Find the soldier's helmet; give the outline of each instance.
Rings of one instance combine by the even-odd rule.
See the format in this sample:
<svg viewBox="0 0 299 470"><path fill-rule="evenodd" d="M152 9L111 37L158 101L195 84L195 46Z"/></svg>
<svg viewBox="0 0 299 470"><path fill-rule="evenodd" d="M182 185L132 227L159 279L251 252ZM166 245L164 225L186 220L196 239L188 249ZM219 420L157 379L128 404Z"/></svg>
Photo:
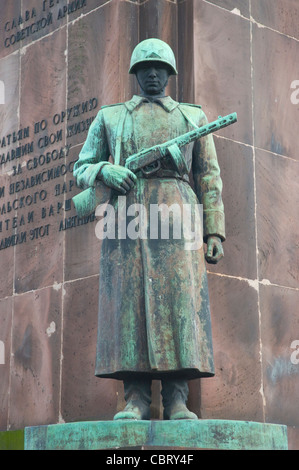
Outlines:
<svg viewBox="0 0 299 470"><path fill-rule="evenodd" d="M151 61L160 62L167 64L170 70L170 75L176 75L177 73L175 56L171 48L168 44L161 40L156 38L151 38L143 41L138 44L133 51L131 58L129 73L132 74L136 73L137 66L142 63Z"/></svg>

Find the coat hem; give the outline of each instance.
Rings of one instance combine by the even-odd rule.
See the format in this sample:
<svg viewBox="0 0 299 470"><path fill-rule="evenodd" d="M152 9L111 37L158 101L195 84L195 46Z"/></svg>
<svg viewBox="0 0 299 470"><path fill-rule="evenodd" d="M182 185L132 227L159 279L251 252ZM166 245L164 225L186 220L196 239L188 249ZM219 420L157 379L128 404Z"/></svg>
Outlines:
<svg viewBox="0 0 299 470"><path fill-rule="evenodd" d="M137 379L137 375L141 379L142 377L149 378L153 380L160 380L168 378L178 378L188 380L196 379L201 378L214 377L215 373L211 371L207 371L203 372L195 368L191 368L187 369L158 371L157 370L147 371L125 370L112 372L95 372L95 376L101 378L109 378L119 380Z"/></svg>

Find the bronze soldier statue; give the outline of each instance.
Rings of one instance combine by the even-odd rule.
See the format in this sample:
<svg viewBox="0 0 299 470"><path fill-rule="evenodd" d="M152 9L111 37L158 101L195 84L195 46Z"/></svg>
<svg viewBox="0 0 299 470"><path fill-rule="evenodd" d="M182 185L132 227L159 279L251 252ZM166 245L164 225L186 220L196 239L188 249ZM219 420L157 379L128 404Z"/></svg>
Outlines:
<svg viewBox="0 0 299 470"><path fill-rule="evenodd" d="M135 74L142 92L125 103L102 107L90 128L87 138L74 168L74 175L81 188L93 187L100 182L112 190L110 202L116 212L120 209L119 195L126 199L126 207L137 203L148 209L153 205L170 205L203 204L203 241L208 245L205 254L203 242L197 249L187 250L183 236L179 239L116 237L103 239L100 263L98 338L95 376L123 380L127 407L115 415L113 419L150 419L151 380L162 380L163 419L197 419L196 415L187 409L188 380L214 376L210 310L205 259L209 263L216 263L223 257L222 242L225 238L222 184L213 138L210 134L182 147L181 151L187 171L183 176L171 164L171 160L161 160L161 165L134 172L125 167L126 160L141 150L167 141L207 123L207 119L200 106L176 102L164 93L169 77L177 74L174 52L165 42L153 38L140 42L133 51L129 73ZM192 187L188 180L192 174Z"/></svg>

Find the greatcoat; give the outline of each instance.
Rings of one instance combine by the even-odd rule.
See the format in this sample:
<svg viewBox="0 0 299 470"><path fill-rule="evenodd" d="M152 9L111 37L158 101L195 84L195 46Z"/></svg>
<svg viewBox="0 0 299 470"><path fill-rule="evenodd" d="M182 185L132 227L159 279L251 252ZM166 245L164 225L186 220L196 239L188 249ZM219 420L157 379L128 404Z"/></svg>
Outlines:
<svg viewBox="0 0 299 470"><path fill-rule="evenodd" d="M186 235L162 238L161 231L155 236L117 237L119 220L115 215L116 238L103 238L100 263L98 334L95 376L124 379L135 374L148 374L159 380L167 375L179 376L187 379L214 376L214 369L209 298L203 244L194 249L186 249ZM91 126L85 143L74 167L74 175L82 189L96 184L96 176L107 161L124 165L127 158L140 150L169 140L207 123L207 119L200 106L179 103L167 97L151 102L136 94L129 102L102 107ZM140 171L136 184L126 195L126 209L133 204L141 204L149 215L151 205L174 205L181 208L185 205L203 204L203 238L205 242L210 234L225 239L224 216L222 197L222 183L213 138L211 134L181 148L193 184L188 183L188 176L180 177L173 169L170 162L164 162L160 171L146 178ZM115 211L120 211L119 200L116 194L109 200ZM170 229L174 227L175 221L179 214L172 211L169 218ZM165 214L159 211L160 223ZM126 216L126 224L133 218Z"/></svg>

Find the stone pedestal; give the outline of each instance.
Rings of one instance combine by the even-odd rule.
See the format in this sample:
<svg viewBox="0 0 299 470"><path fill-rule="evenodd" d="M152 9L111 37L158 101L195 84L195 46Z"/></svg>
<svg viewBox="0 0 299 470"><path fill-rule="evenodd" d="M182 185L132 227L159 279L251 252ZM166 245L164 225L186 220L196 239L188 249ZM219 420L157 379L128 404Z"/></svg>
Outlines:
<svg viewBox="0 0 299 470"><path fill-rule="evenodd" d="M161 447L171 449L181 447L180 448L224 450L288 450L286 426L282 425L243 421L223 420L204 420L195 421L191 420L169 421L97 421L79 422L31 427L25 428L25 450L92 450Z"/></svg>

